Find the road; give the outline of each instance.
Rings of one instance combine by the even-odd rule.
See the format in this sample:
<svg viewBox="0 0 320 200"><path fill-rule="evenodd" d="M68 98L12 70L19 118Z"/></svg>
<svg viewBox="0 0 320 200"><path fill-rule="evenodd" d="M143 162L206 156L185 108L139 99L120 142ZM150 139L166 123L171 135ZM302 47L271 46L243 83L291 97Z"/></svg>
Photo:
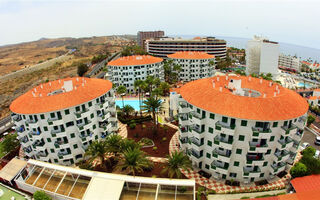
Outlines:
<svg viewBox="0 0 320 200"><path fill-rule="evenodd" d="M1 134L9 129L13 126L13 124L11 120L11 116L8 116L0 120L0 134Z"/></svg>
<svg viewBox="0 0 320 200"><path fill-rule="evenodd" d="M307 142L312 146L318 150L320 150L320 146L315 145L314 143L316 136L312 133L309 131L305 129L303 137L301 141L301 145L303 142Z"/></svg>

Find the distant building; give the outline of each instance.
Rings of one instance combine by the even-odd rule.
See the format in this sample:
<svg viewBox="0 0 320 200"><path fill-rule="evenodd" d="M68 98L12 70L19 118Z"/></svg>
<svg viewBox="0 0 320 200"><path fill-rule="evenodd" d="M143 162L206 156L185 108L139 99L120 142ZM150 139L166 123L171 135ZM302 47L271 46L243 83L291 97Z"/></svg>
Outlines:
<svg viewBox="0 0 320 200"><path fill-rule="evenodd" d="M175 38L169 37L165 37L159 38L154 39L146 40L146 49L148 53L158 57L163 57L164 59L167 55L172 54L179 51L198 51L205 52L216 57L222 58L226 58L226 41L224 40L217 39L214 37L206 37L202 38L200 37L196 37L192 39Z"/></svg>
<svg viewBox="0 0 320 200"><path fill-rule="evenodd" d="M320 68L320 64L315 61L316 62L312 63L305 61L301 61L301 65L305 65L312 70L318 71Z"/></svg>
<svg viewBox="0 0 320 200"><path fill-rule="evenodd" d="M139 31L137 34L138 45L144 48L145 49L146 49L145 42L147 39L163 37L165 33L163 32L165 31L149 31L143 32L145 31Z"/></svg>
<svg viewBox="0 0 320 200"><path fill-rule="evenodd" d="M134 82L137 80L146 80L147 76L154 76L155 78L159 78L162 82L164 77L163 70L163 62L162 64L163 59L147 55L138 55L136 56L132 56L122 57L112 61L108 63L108 75L107 79L108 79L117 87L121 85L125 86L127 88L127 92L135 92L134 87Z"/></svg>
<svg viewBox="0 0 320 200"><path fill-rule="evenodd" d="M112 83L106 80L76 77L63 79L41 84L14 100L10 106L10 110L13 112L12 117L22 149L27 157L56 164L67 165L71 165L82 160L85 151L92 142L103 138L117 131L117 123L114 93L112 87Z"/></svg>
<svg viewBox="0 0 320 200"><path fill-rule="evenodd" d="M181 66L181 70L179 73L179 80L187 82L190 81L213 76L215 67L215 56L207 54L208 53L202 52L183 51L181 52L177 52L173 54L168 55L168 58L172 59L174 63L179 65Z"/></svg>
<svg viewBox="0 0 320 200"><path fill-rule="evenodd" d="M246 51L246 65L247 63L246 72L248 74L259 74L263 73L265 74L270 73L274 76L278 74L278 70L279 50L279 44L276 42L268 41L270 40L260 37L256 36L255 35L253 39L248 41Z"/></svg>
<svg viewBox="0 0 320 200"><path fill-rule="evenodd" d="M278 64L279 68L292 71L299 72L300 70L300 59L294 56L287 55L281 54L280 53Z"/></svg>

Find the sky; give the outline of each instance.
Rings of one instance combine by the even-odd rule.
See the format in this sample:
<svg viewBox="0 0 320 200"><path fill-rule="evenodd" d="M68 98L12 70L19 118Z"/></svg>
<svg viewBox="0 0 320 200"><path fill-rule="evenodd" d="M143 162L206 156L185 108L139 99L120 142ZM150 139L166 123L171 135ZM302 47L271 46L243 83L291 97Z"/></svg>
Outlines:
<svg viewBox="0 0 320 200"><path fill-rule="evenodd" d="M251 38L255 35L262 35L274 41L290 43L320 49L320 28L319 24L320 14L320 1L312 0L254 0L147 0L47 0L0 0L0 45L31 41L44 38L102 36L120 34L135 34L139 31L158 30L164 30L167 35L201 35Z"/></svg>

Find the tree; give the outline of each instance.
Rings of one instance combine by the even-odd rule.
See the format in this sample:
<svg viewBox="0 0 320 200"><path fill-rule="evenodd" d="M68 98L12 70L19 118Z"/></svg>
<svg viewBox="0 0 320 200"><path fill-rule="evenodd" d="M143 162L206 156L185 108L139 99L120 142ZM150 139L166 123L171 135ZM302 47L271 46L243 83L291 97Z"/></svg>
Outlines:
<svg viewBox="0 0 320 200"><path fill-rule="evenodd" d="M302 164L304 163L299 162L297 163L290 169L290 173L292 177L293 178L300 177L308 175L308 171L306 165Z"/></svg>
<svg viewBox="0 0 320 200"><path fill-rule="evenodd" d="M123 107L121 108L124 108L124 102L123 97L124 95L122 94L126 93L127 89L125 86L122 85L117 88L117 92L120 96L121 95Z"/></svg>
<svg viewBox="0 0 320 200"><path fill-rule="evenodd" d="M147 53L143 48L139 46L134 45L132 46L127 46L124 48L123 49L121 53L121 56L125 56L140 55L147 55Z"/></svg>
<svg viewBox="0 0 320 200"><path fill-rule="evenodd" d="M160 87L161 91L162 89L162 94L164 95L168 95L170 91L170 85L166 82L161 82Z"/></svg>
<svg viewBox="0 0 320 200"><path fill-rule="evenodd" d="M308 115L307 120L307 126L309 126L311 124L315 121L315 117L311 115Z"/></svg>
<svg viewBox="0 0 320 200"><path fill-rule="evenodd" d="M314 147L310 146L308 147L302 151L302 155L305 156L314 156L316 151L316 149Z"/></svg>
<svg viewBox="0 0 320 200"><path fill-rule="evenodd" d="M140 115L142 115L141 108L141 87L143 83L143 81L141 80L135 80L134 83L134 87L137 92L137 88L138 90L138 95L139 101Z"/></svg>
<svg viewBox="0 0 320 200"><path fill-rule="evenodd" d="M132 139L130 139L126 138L122 140L120 147L120 151L123 152L127 151L129 149L135 149L135 148L139 149L141 148L140 144L136 142Z"/></svg>
<svg viewBox="0 0 320 200"><path fill-rule="evenodd" d="M149 112L149 113L151 112L153 117L154 123L156 126L157 112L161 111L163 107L162 108L162 103L160 99L155 98L152 96L148 98L144 101L143 100L144 105L142 105L143 110Z"/></svg>
<svg viewBox="0 0 320 200"><path fill-rule="evenodd" d="M86 64L82 63L78 66L77 70L77 74L81 77L88 71L88 66Z"/></svg>
<svg viewBox="0 0 320 200"><path fill-rule="evenodd" d="M121 147L123 140L121 136L119 135L109 135L111 136L107 137L105 141L106 145L106 150L108 153L112 153L113 155L118 156L118 155L121 151Z"/></svg>
<svg viewBox="0 0 320 200"><path fill-rule="evenodd" d="M89 161L91 164L95 159L99 159L101 163L102 167L104 167L105 159L105 155L107 152L107 143L104 141L93 141L88 148L85 153L86 156L90 156Z"/></svg>
<svg viewBox="0 0 320 200"><path fill-rule="evenodd" d="M162 173L168 173L168 176L171 178L175 177L180 178L181 178L182 174L181 173L180 168L188 171L192 168L192 164L188 157L182 152L174 151L171 155L167 155L168 160L163 170L162 169Z"/></svg>
<svg viewBox="0 0 320 200"><path fill-rule="evenodd" d="M8 136L7 134L2 142L1 148L0 150L5 153L8 153L15 149L19 144L19 141L17 139L17 134L8 134Z"/></svg>
<svg viewBox="0 0 320 200"><path fill-rule="evenodd" d="M34 200L51 200L52 198L43 191L37 191L35 192L34 192L33 196Z"/></svg>
<svg viewBox="0 0 320 200"><path fill-rule="evenodd" d="M181 70L181 66L179 64L175 64L172 59L164 62L164 71L165 81L169 83L174 83L178 81L179 77L179 73Z"/></svg>
<svg viewBox="0 0 320 200"><path fill-rule="evenodd" d="M118 169L122 171L125 170L127 170L129 174L133 174L134 177L137 174L135 173L140 173L144 171L146 169L152 167L152 163L147 159L145 153L139 149L137 148L130 148L126 150L125 150L122 155L121 155L118 163L116 167L116 169Z"/></svg>
<svg viewBox="0 0 320 200"><path fill-rule="evenodd" d="M130 105L125 105L122 109L123 113L124 112L127 118L132 112L134 112L135 109Z"/></svg>

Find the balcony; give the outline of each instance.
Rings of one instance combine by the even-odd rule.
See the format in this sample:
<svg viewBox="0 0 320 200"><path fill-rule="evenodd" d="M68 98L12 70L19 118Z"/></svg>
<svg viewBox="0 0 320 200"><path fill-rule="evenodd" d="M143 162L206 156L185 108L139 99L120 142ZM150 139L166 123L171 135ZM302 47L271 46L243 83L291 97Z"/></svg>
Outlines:
<svg viewBox="0 0 320 200"><path fill-rule="evenodd" d="M42 147L46 144L42 141L41 142L38 140L32 144L33 148Z"/></svg>
<svg viewBox="0 0 320 200"><path fill-rule="evenodd" d="M25 136L23 137L19 140L21 144L22 143L25 144L25 143L29 142L28 137Z"/></svg>
<svg viewBox="0 0 320 200"><path fill-rule="evenodd" d="M12 120L16 122L17 122L21 121L22 117L19 115L11 115Z"/></svg>
<svg viewBox="0 0 320 200"><path fill-rule="evenodd" d="M198 159L201 157L202 157L200 153L200 152L197 151L193 149L191 151L191 155Z"/></svg>
<svg viewBox="0 0 320 200"><path fill-rule="evenodd" d="M46 152L41 151L37 153L36 156L41 157L47 157L48 155L48 153Z"/></svg>
<svg viewBox="0 0 320 200"><path fill-rule="evenodd" d="M32 119L28 119L25 121L29 124L34 124L38 122L38 120Z"/></svg>
<svg viewBox="0 0 320 200"><path fill-rule="evenodd" d="M292 142L294 141L289 137L284 138L286 139L280 139L277 141L281 144L281 148L285 148L287 144L291 143Z"/></svg>
<svg viewBox="0 0 320 200"><path fill-rule="evenodd" d="M253 136L258 137L258 136L263 134L263 136L266 132L267 134L272 132L271 129L267 128L269 129L265 129L258 127L252 127Z"/></svg>
<svg viewBox="0 0 320 200"><path fill-rule="evenodd" d="M67 143L69 142L65 142L60 140L61 141L56 140L54 143L55 147L58 148L59 148L63 145L69 144Z"/></svg>
<svg viewBox="0 0 320 200"><path fill-rule="evenodd" d="M192 120L193 117L199 120L205 119L205 117L198 113L194 111L189 113L189 116Z"/></svg>
<svg viewBox="0 0 320 200"><path fill-rule="evenodd" d="M190 138L191 142L194 144L199 147L203 145L203 142L202 142L196 138L195 137L191 137L193 138Z"/></svg>
<svg viewBox="0 0 320 200"><path fill-rule="evenodd" d="M217 169L218 168L224 170L228 170L229 164L227 163L222 163L215 160L215 162L214 160L211 164L211 168L213 169Z"/></svg>
<svg viewBox="0 0 320 200"><path fill-rule="evenodd" d="M87 140L89 138L87 137L92 137L93 133L94 132L90 132L85 134L80 134L79 137L81 138L83 142Z"/></svg>
<svg viewBox="0 0 320 200"><path fill-rule="evenodd" d="M58 154L59 159L67 159L67 157L71 157L69 158L73 157L71 156L71 152L65 151L59 151Z"/></svg>
<svg viewBox="0 0 320 200"><path fill-rule="evenodd" d="M107 102L105 100L103 101L98 102L100 103L96 103L97 108L99 109L103 108L105 103Z"/></svg>
<svg viewBox="0 0 320 200"><path fill-rule="evenodd" d="M189 105L185 102L179 102L179 107L182 108L187 108L188 106Z"/></svg>
<svg viewBox="0 0 320 200"><path fill-rule="evenodd" d="M221 130L221 128L224 128L234 130L236 126L235 124L231 125L218 121L217 121L215 125L217 130Z"/></svg>
<svg viewBox="0 0 320 200"><path fill-rule="evenodd" d="M249 144L249 151L254 151L259 153L263 153L267 152L268 148L268 145L267 144L263 144L260 142L254 142L250 141Z"/></svg>
<svg viewBox="0 0 320 200"><path fill-rule="evenodd" d="M39 131L35 131L31 130L29 133L29 135L32 139L33 136L40 136L41 132Z"/></svg>
<svg viewBox="0 0 320 200"><path fill-rule="evenodd" d="M258 167L243 167L244 176L249 176L250 174L254 174L258 173L259 176L261 172L261 169Z"/></svg>
<svg viewBox="0 0 320 200"><path fill-rule="evenodd" d="M19 133L21 133L25 131L24 126L20 126L16 128L16 131Z"/></svg>
<svg viewBox="0 0 320 200"><path fill-rule="evenodd" d="M197 133L200 134L204 132L204 129L200 128L202 127L196 126L194 125L191 129Z"/></svg>
<svg viewBox="0 0 320 200"><path fill-rule="evenodd" d="M214 144L219 145L221 146L219 147L230 149L232 149L233 139L234 138L222 137L217 135L214 139Z"/></svg>
<svg viewBox="0 0 320 200"><path fill-rule="evenodd" d="M89 109L85 108L87 109L81 110L83 111L78 111L74 113L76 116L76 118L80 118L82 115L83 114L89 111Z"/></svg>
<svg viewBox="0 0 320 200"><path fill-rule="evenodd" d="M56 137L57 134L64 133L65 131L64 127L63 129L55 129L57 130L53 129L52 128L51 133L52 137Z"/></svg>
<svg viewBox="0 0 320 200"><path fill-rule="evenodd" d="M247 155L247 164L257 163L258 164L262 164L264 160L264 158L262 154L257 154L255 155Z"/></svg>
<svg viewBox="0 0 320 200"><path fill-rule="evenodd" d="M80 129L78 130L82 130L85 128L83 127L91 123L90 119L89 121L88 119L87 122L83 122L79 124L77 124L77 127Z"/></svg>
<svg viewBox="0 0 320 200"><path fill-rule="evenodd" d="M181 144L185 144L188 143L188 137L179 137L179 139L181 143Z"/></svg>
<svg viewBox="0 0 320 200"><path fill-rule="evenodd" d="M281 128L285 131L285 135L294 134L295 131L296 133L297 126L293 124L290 126L282 126Z"/></svg>
<svg viewBox="0 0 320 200"><path fill-rule="evenodd" d="M283 171L285 169L285 165L287 165L283 162L279 162L281 163L275 164L275 163L271 165L272 169L273 169L273 173L275 173Z"/></svg>
<svg viewBox="0 0 320 200"><path fill-rule="evenodd" d="M278 151L273 154L277 157L278 161L280 161L285 157L289 155L289 151L285 150L281 151Z"/></svg>
<svg viewBox="0 0 320 200"><path fill-rule="evenodd" d="M62 119L61 115L60 117L56 117L52 118L50 116L50 119L49 117L47 121L49 125L52 125L53 123L54 122Z"/></svg>
<svg viewBox="0 0 320 200"><path fill-rule="evenodd" d="M180 114L180 120L183 121L187 121L188 119L188 115L186 114Z"/></svg>
<svg viewBox="0 0 320 200"><path fill-rule="evenodd" d="M179 126L180 133L184 133L188 132L188 126Z"/></svg>

